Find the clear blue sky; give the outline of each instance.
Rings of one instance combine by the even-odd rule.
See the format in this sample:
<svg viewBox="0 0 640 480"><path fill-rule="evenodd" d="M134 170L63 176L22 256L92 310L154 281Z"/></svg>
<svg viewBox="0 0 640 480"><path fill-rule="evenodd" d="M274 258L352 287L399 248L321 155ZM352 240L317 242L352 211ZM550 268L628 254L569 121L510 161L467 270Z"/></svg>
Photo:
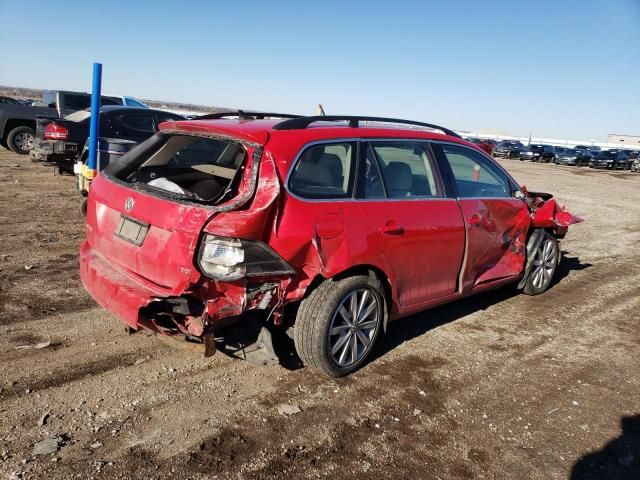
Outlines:
<svg viewBox="0 0 640 480"><path fill-rule="evenodd" d="M91 62L103 62L103 91L145 98L311 114L320 102L329 113L388 115L431 121L455 128L500 131L512 134L606 140L606 133L640 134L640 0L434 1L254 1L50 1L0 0L0 85L91 91Z"/></svg>

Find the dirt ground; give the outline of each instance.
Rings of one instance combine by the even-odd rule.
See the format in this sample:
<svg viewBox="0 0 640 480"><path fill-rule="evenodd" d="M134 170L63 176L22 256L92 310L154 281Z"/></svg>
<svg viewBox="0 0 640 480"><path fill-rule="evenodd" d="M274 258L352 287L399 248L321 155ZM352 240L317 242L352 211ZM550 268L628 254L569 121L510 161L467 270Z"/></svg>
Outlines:
<svg viewBox="0 0 640 480"><path fill-rule="evenodd" d="M376 358L362 370L344 379L331 380L307 369L286 369L281 366L259 367L218 354L209 359L170 348L156 338L125 334L122 324L94 303L78 282L78 249L83 236L83 221L72 177L54 175L53 170L0 148L0 475L4 478L180 478L261 479L272 478L405 479L507 478L530 479L640 478L640 175L506 160L501 162L531 190L550 191L587 222L573 227L562 246L563 258L554 288L539 297L527 297L506 289L471 298L394 323L378 347ZM57 453L33 455L34 444L52 436L59 443ZM300 412L286 417L277 412L281 403L299 407ZM16 348L49 341L45 348Z"/></svg>

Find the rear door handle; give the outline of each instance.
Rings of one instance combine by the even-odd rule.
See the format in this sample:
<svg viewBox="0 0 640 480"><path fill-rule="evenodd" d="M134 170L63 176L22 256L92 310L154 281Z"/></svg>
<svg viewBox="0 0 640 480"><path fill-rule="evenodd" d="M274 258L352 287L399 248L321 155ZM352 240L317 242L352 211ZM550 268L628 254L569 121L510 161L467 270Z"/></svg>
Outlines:
<svg viewBox="0 0 640 480"><path fill-rule="evenodd" d="M399 235L404 233L404 231L403 227L398 225L394 223L390 223L388 224L383 226L379 229L381 233L396 235Z"/></svg>

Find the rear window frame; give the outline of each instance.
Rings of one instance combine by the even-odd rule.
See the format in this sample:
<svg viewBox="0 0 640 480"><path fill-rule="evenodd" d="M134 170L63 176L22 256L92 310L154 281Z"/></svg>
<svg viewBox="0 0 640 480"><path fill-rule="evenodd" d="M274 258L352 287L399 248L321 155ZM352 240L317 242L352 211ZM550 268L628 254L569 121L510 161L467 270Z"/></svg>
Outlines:
<svg viewBox="0 0 640 480"><path fill-rule="evenodd" d="M331 202L350 201L354 199L356 187L360 153L360 138L334 138L314 141L304 144L296 155L288 171L285 181L285 190L292 196L302 201L319 202ZM291 180L298 165L301 162L304 155L309 149L324 145L333 145L335 144L352 144L349 185L347 193L343 196L307 196L291 188Z"/></svg>
<svg viewBox="0 0 640 480"><path fill-rule="evenodd" d="M250 191L243 194L252 196L257 186L257 174L263 151L263 146L256 143L216 133L196 132L177 130L161 130L137 145L120 158L112 161L100 172L101 176L120 186L156 197L166 199L186 205L196 205L200 207L216 211L224 207L230 199L223 198L216 202L200 201L151 186L145 186L125 180L161 148L168 141L165 137L186 136L223 141L241 146L245 152L245 157L236 170L234 177L230 182L230 186L238 183L246 169L251 169L251 184ZM133 168L132 159L142 155L145 150L146 160L139 161ZM126 172L123 178L118 174L122 171Z"/></svg>

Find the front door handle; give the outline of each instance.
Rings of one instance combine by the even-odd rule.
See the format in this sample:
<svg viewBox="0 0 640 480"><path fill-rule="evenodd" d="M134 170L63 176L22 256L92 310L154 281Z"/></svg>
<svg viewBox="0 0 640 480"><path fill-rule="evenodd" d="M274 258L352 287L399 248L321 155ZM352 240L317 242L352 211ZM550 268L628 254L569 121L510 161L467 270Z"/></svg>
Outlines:
<svg viewBox="0 0 640 480"><path fill-rule="evenodd" d="M394 223L390 222L380 228L380 232L382 233L394 235L399 235L404 233L404 231L403 227Z"/></svg>

